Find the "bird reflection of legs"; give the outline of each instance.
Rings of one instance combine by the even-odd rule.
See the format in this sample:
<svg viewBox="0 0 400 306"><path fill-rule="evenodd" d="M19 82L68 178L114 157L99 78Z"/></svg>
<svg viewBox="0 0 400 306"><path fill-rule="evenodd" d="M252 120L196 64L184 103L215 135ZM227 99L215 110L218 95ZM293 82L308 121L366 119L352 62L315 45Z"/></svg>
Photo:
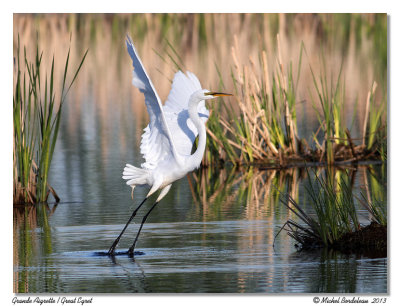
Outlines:
<svg viewBox="0 0 400 306"><path fill-rule="evenodd" d="M131 216L123 229L120 234L114 242L110 248L108 252L108 255L114 255L115 251L115 249L121 237L132 220L135 216L137 212L140 208L145 202L147 200L147 196L133 212Z"/></svg>
<svg viewBox="0 0 400 306"><path fill-rule="evenodd" d="M158 203L159 202L155 202L151 208L146 214L143 218L139 229L133 244L130 248L129 247L128 254L131 258L132 257L134 256L134 249L138 239L139 235L144 224L148 216Z"/></svg>

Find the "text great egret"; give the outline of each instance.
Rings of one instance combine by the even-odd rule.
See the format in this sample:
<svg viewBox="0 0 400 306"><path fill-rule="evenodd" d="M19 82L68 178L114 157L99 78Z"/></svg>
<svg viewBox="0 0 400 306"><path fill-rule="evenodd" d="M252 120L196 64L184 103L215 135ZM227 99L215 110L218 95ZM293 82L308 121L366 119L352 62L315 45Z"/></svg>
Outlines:
<svg viewBox="0 0 400 306"><path fill-rule="evenodd" d="M208 118L209 114L204 101L221 96L232 96L230 94L211 92L202 88L199 81L195 75L189 72L185 74L179 70L174 76L172 87L164 106L157 94L151 81L146 73L141 61L129 36L126 41L127 49L133 61L133 78L132 82L144 95L150 121L143 134L140 148L145 160L140 169L127 163L122 176L133 189L137 186L150 186L150 190L145 198L134 211L120 234L109 249L108 254L114 255L117 244L131 221L150 195L160 189L162 189L156 201L143 218L139 229L133 244L128 251L129 256L134 256L134 249L141 230L148 216L158 203L168 192L173 182L183 177L188 173L199 167L206 147L206 133L205 124ZM193 144L197 135L199 136L197 150L191 155Z"/></svg>

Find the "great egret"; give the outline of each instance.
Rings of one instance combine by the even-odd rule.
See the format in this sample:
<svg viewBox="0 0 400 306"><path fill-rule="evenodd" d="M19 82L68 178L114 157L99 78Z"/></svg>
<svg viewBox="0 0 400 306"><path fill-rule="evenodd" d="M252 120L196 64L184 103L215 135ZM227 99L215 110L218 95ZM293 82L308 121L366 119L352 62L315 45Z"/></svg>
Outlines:
<svg viewBox="0 0 400 306"><path fill-rule="evenodd" d="M109 249L108 254L114 255L117 244L134 216L150 195L160 189L162 189L156 201L143 218L138 232L132 246L127 250L130 256L134 256L134 249L141 230L148 216L155 207L168 192L173 182L183 177L188 173L199 167L206 147L206 133L205 124L208 118L209 114L204 101L221 96L231 96L231 94L212 92L202 88L196 76L190 72L184 73L179 71L175 74L170 92L164 106L156 92L152 83L148 76L129 36L127 36L126 45L133 62L133 77L132 82L144 95L150 121L143 134L140 148L145 160L140 169L127 163L123 173L123 179L127 180L126 184L132 187L132 191L137 186L150 186L150 190L145 198L134 211L120 234ZM193 144L197 135L199 136L197 150L191 155Z"/></svg>

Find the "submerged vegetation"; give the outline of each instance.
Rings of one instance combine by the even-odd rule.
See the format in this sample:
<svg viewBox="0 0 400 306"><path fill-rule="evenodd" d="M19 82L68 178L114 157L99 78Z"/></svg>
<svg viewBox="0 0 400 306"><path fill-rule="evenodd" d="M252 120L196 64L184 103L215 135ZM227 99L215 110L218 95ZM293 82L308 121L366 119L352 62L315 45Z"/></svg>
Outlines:
<svg viewBox="0 0 400 306"><path fill-rule="evenodd" d="M57 203L59 198L54 189L49 185L48 174L59 130L63 104L69 90L74 82L85 59L87 52L86 52L69 85L66 82L69 60L69 50L65 65L62 82L62 87L58 103L56 102L55 84L58 80L54 73L54 55L52 61L50 74L46 74L44 78L41 68L43 53L39 53L39 49L37 45L35 58L33 62L29 61L25 46L22 60L20 56L20 45L18 39L15 73L15 88L13 100L13 125L14 131L13 136L13 195L14 203L29 203L46 202L51 192Z"/></svg>

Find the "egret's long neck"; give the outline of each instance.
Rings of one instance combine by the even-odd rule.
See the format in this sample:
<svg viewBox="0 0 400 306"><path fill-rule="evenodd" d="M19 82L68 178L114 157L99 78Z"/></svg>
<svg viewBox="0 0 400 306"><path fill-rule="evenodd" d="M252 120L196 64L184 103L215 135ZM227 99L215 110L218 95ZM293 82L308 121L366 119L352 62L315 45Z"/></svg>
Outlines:
<svg viewBox="0 0 400 306"><path fill-rule="evenodd" d="M199 99L192 95L189 101L189 109L188 107L189 116L198 131L199 136L197 148L195 152L190 156L190 158L192 162L191 164L196 166L197 167L199 166L202 160L206 145L206 130L205 125L201 120L198 114L198 106L201 101Z"/></svg>

